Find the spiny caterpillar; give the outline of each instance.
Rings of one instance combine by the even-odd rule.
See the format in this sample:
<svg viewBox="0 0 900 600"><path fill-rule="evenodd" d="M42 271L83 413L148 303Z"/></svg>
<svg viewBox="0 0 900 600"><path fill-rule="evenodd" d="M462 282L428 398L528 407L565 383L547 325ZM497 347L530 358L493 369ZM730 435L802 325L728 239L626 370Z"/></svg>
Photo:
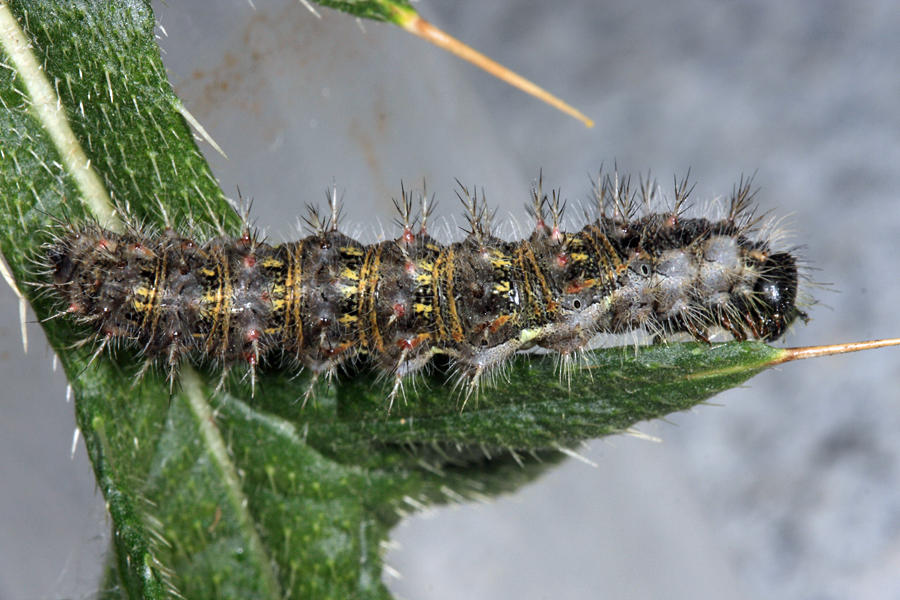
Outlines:
<svg viewBox="0 0 900 600"><path fill-rule="evenodd" d="M421 198L420 216L414 216L411 196L405 192L397 205L402 233L397 239L365 245L338 231L338 205L332 194L330 217L324 218L311 206L307 220L312 234L297 242L271 246L248 227L238 239L222 237L201 244L170 228L153 237L136 226L119 235L94 225L66 225L45 248L54 291L64 303L59 315L69 315L91 327L98 354L113 341L127 341L147 357L141 375L156 361L163 362L172 381L183 359L222 365L223 375L235 365L245 363L252 383L259 365L283 357L319 376L330 374L359 355L367 355L378 369L394 378L390 406L407 378L421 369L437 354L448 355L469 397L482 377L505 363L514 353L537 346L560 354L564 365L599 334L644 330L658 340L680 333L708 343L711 330L724 329L736 339L776 340L797 317L807 317L797 308L798 262L789 252L772 250L769 239L752 239L760 231L749 180L740 179L722 220L684 217L687 181L676 182L674 203L667 212L649 212L658 194L656 185L641 178L639 189L630 190L630 179L606 175L594 187L599 216L576 233L559 229L564 208L555 192L549 197L535 186L530 210L536 225L528 238L509 242L493 236L485 203L462 186L458 195L467 208L467 237L445 246L428 235L428 198Z"/></svg>

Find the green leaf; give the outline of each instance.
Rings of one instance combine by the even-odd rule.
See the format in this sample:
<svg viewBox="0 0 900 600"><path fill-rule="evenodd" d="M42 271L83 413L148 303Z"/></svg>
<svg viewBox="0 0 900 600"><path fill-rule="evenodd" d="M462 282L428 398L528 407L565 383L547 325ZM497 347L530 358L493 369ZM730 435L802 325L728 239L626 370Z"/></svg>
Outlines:
<svg viewBox="0 0 900 600"><path fill-rule="evenodd" d="M135 355L127 349L92 361L90 348L71 348L85 334L62 318L42 323L75 391L77 420L113 521L112 588L128 598L163 598L176 591L187 598L389 597L381 581L381 548L390 528L406 513L430 502L453 501L514 490L560 460L577 441L625 431L637 422L694 406L717 392L740 383L781 357L781 352L756 343L709 346L691 344L597 351L564 381L557 376L553 357L520 357L512 362L506 379L464 405L440 372L424 381L388 414L383 385L367 372L319 388L314 402L304 408L298 400L308 381L281 371L264 376L254 399L239 381L216 394L217 373L186 368L173 395L161 374L150 374L135 386ZM182 106L170 89L154 38L154 18L146 2L90 3L23 1L0 4L0 247L20 287L42 320L54 314L53 299L39 294L41 248L59 219L78 222L95 218L117 227L116 202L132 219L163 228L167 222L185 226L200 238L239 231L240 221L223 196L193 140ZM369 17L391 2L336 2Z"/></svg>
<svg viewBox="0 0 900 600"><path fill-rule="evenodd" d="M748 342L717 345L677 344L638 348L611 348L592 352L586 363L564 380L553 357L538 358L520 355L512 361L507 379L464 407L440 381L432 381L432 386L418 388L414 399L385 416L384 401L388 391L365 378L350 379L337 387L341 419L309 426L309 443L331 455L375 458L370 449L381 446L437 446L448 449L443 453L462 452L469 455L474 448L489 453L569 446L583 440L624 432L636 423L687 409L723 390L734 387L765 368L783 352L759 343Z"/></svg>
<svg viewBox="0 0 900 600"><path fill-rule="evenodd" d="M400 24L411 16L416 14L410 3L405 0L311 0L317 4L344 12L357 17Z"/></svg>

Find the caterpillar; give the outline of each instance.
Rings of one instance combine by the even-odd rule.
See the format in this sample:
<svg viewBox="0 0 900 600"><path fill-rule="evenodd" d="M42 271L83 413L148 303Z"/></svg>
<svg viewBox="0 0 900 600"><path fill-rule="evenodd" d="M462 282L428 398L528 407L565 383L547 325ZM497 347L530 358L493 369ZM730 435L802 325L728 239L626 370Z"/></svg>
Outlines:
<svg viewBox="0 0 900 600"><path fill-rule="evenodd" d="M761 231L749 179L740 178L722 219L686 218L687 180L676 182L674 204L664 212L651 211L660 194L648 177L632 190L631 178L615 175L598 178L594 191L597 217L573 233L560 229L565 206L558 193L544 194L539 181L533 188L529 211L536 225L528 238L508 242L494 236L485 199L460 184L459 198L466 207L466 237L460 241L442 245L428 233L429 201L424 195L414 216L412 195L403 190L397 206L402 233L396 238L366 245L340 232L336 194L330 195L330 216L309 207L310 235L296 242L271 245L249 226L238 239L222 237L201 243L171 228L155 236L134 225L117 234L93 224L67 224L45 247L52 291L63 303L57 316L72 317L88 326L97 355L112 342L125 342L139 349L146 359L138 377L155 363L163 363L172 382L183 359L220 364L223 376L235 365L246 364L253 388L259 366L281 357L313 372L313 381L364 355L394 382L388 401L389 410L407 378L425 368L436 354L447 355L461 375L466 401L483 379L516 353L536 346L559 354L566 364L599 334L643 330L660 340L679 333L709 344L710 332L721 328L735 339L777 340L795 319L807 317L797 306L798 261L789 251L775 251L767 238L753 239Z"/></svg>

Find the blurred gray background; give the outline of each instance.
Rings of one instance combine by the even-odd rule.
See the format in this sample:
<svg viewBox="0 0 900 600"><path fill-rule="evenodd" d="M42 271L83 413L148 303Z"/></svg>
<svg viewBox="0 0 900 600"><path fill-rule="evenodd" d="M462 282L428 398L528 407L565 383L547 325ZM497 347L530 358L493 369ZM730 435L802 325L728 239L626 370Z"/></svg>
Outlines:
<svg viewBox="0 0 900 600"><path fill-rule="evenodd" d="M253 197L256 221L276 240L297 237L294 225L306 202L319 202L334 179L345 199L346 221L370 237L391 228L391 198L399 195L400 181L436 192L441 216L460 219L453 178L483 187L502 220L511 214L526 228L523 205L539 170L572 201L588 199L590 175L603 163L635 172L651 169L665 185L690 167L698 201L729 193L740 174L757 171L761 208L791 217L792 238L815 270L811 276L838 291L816 290L811 322L788 335L789 346L899 336L900 256L900 13L895 2L590 0L418 2L417 9L435 24L563 97L597 120L591 130L397 29L324 10L319 20L295 0L155 2L170 79L186 105L225 150L228 161L201 144L227 194ZM399 598L793 598L900 598L900 350L886 350L786 365L716 398L715 405L639 427L663 443L622 436L592 443L582 451L596 467L572 460L518 493L487 504L445 508L414 517L396 529L387 561L403 578L384 577ZM37 326L31 324L32 349L22 356L14 295L0 284L0 490L0 598L81 598L96 589L109 527L82 444L70 459L74 412Z"/></svg>

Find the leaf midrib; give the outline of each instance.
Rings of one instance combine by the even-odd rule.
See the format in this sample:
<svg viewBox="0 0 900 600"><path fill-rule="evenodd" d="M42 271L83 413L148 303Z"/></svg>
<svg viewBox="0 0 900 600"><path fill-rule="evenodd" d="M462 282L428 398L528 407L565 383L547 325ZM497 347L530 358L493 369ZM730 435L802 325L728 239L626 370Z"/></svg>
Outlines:
<svg viewBox="0 0 900 600"><path fill-rule="evenodd" d="M70 124L63 104L39 63L29 42L7 3L0 1L0 43L17 70L17 77L24 85L28 95L31 109L36 119L51 139L59 155L63 168L72 178L81 194L81 200L97 221L113 231L122 231L122 223L112 203L108 192L84 151Z"/></svg>
<svg viewBox="0 0 900 600"><path fill-rule="evenodd" d="M243 530L250 547L251 552L257 559L262 585L268 597L275 598L282 597L277 577L273 569L273 561L254 525L254 520L249 511L250 502L241 485L239 476L215 421L215 417L207 400L207 392L196 371L189 367L184 367L180 374L183 397L186 401L208 453L219 472L228 500L236 514L239 528Z"/></svg>

